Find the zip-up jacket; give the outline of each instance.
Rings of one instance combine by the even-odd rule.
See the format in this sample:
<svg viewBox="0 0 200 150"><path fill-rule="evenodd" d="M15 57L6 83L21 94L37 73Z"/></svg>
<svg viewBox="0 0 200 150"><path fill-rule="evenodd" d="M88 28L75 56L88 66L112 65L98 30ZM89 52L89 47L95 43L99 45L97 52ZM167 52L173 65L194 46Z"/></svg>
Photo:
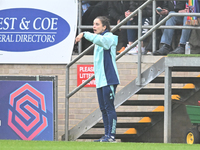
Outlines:
<svg viewBox="0 0 200 150"><path fill-rule="evenodd" d="M174 1L164 1L163 8L169 11L169 12L172 11L179 12L177 11L185 9L186 2L180 1L176 1L176 5L174 5Z"/></svg>
<svg viewBox="0 0 200 150"><path fill-rule="evenodd" d="M151 3L147 5L142 11L142 17L151 17L152 15L152 4ZM142 0L140 1L131 1L130 4L130 11L133 12L134 11L144 3L147 1Z"/></svg>
<svg viewBox="0 0 200 150"><path fill-rule="evenodd" d="M109 1L109 5L108 9L109 13L109 17L113 18L115 21L119 21L118 20L122 21L125 17L125 13L128 9L129 11L129 2L127 1L111 1L110 3Z"/></svg>
<svg viewBox="0 0 200 150"><path fill-rule="evenodd" d="M96 85L96 88L100 88L104 86L111 85L117 85L121 82L119 82L119 77L117 69L116 60L115 62L116 56L116 47L118 42L118 38L117 36L112 34L111 32L105 31L102 35L98 34L94 34L89 32L84 32L84 38L85 38L95 44L94 53L94 69Z"/></svg>

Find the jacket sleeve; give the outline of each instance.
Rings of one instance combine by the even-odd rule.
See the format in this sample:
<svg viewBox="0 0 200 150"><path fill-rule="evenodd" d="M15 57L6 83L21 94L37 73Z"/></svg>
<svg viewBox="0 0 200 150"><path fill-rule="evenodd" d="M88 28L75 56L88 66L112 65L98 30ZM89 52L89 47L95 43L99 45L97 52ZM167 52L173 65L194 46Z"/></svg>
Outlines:
<svg viewBox="0 0 200 150"><path fill-rule="evenodd" d="M152 17L152 3L149 4L143 9L142 14L143 17Z"/></svg>
<svg viewBox="0 0 200 150"><path fill-rule="evenodd" d="M163 7L162 8L167 10L170 11L170 9L168 5L168 1L164 1Z"/></svg>
<svg viewBox="0 0 200 150"><path fill-rule="evenodd" d="M104 48L105 50L109 50L112 45L115 45L116 47L117 43L114 39L114 36L111 36L107 34L102 35L104 36L98 34L94 34L89 32L84 32L84 38L93 43Z"/></svg>
<svg viewBox="0 0 200 150"><path fill-rule="evenodd" d="M152 4L151 3L147 5L142 11L142 16L145 17L151 17L152 15ZM130 11L133 12L134 11L142 5L145 1L140 2L142 1L131 1L130 4Z"/></svg>
<svg viewBox="0 0 200 150"><path fill-rule="evenodd" d="M89 1L88 3L92 6L96 5L98 2L101 2L99 1Z"/></svg>
<svg viewBox="0 0 200 150"><path fill-rule="evenodd" d="M119 20L122 21L125 17L125 11L123 11L123 6L119 5L118 2L114 1L116 2L109 2L109 6L108 9L110 18L111 17L117 21ZM127 7L127 9L126 12L128 9Z"/></svg>
<svg viewBox="0 0 200 150"><path fill-rule="evenodd" d="M130 5L129 10L132 12L136 10L136 5L135 1L130 1Z"/></svg>
<svg viewBox="0 0 200 150"><path fill-rule="evenodd" d="M164 3L164 1L156 1L156 7L163 7Z"/></svg>
<svg viewBox="0 0 200 150"><path fill-rule="evenodd" d="M108 9L110 18L111 17L117 21L118 19L119 21L119 16L120 16L115 10L113 2L109 2L109 6Z"/></svg>
<svg viewBox="0 0 200 150"><path fill-rule="evenodd" d="M179 12L177 11L181 10L185 9L186 3L187 2L178 1L175 8L175 12Z"/></svg>

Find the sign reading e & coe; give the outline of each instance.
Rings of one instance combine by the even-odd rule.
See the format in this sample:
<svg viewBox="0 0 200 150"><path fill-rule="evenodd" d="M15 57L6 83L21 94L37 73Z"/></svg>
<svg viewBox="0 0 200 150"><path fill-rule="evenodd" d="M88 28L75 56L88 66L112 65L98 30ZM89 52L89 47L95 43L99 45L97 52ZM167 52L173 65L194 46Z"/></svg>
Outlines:
<svg viewBox="0 0 200 150"><path fill-rule="evenodd" d="M70 62L76 33L77 20L77 0L70 1L62 0L57 1L55 0L30 0L26 1L22 0L2 0L0 7L0 63L39 63L43 64L54 63L62 63L66 64Z"/></svg>

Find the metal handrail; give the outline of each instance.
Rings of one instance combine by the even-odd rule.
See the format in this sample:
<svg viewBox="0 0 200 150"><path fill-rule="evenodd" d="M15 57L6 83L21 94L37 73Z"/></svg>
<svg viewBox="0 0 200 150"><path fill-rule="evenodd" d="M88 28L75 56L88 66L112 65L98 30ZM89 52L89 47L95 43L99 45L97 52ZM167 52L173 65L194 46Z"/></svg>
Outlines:
<svg viewBox="0 0 200 150"><path fill-rule="evenodd" d="M138 13L139 9L143 8L153 0L149 0L146 2L133 12L126 18L123 20L117 25L113 28L112 28L111 32L115 32L118 29L124 24L128 21L136 14ZM85 50L74 59L67 65L67 69L68 68L80 59L86 54L91 51L94 46L94 44L93 44ZM94 76L91 77L80 85L80 87L82 87L88 83L93 79L94 79ZM79 89L82 89L78 87L73 91L67 95L67 97L71 97L74 93L78 91L79 90L75 90L77 89L81 90ZM116 60L118 60L118 57L116 57ZM133 47L131 44L131 48ZM130 50L129 47L128 50Z"/></svg>
<svg viewBox="0 0 200 150"><path fill-rule="evenodd" d="M176 29L180 29L180 26L160 26L166 21L173 16L200 16L200 13L172 13L168 15L162 20L157 24L155 26L155 11L153 14L153 26L143 26L141 25L142 13L142 9L151 2L153 2L153 8L155 8L157 0L147 0L146 2L133 12L126 18L123 20L118 24L112 28L111 32L114 32L120 28L123 29L139 28L139 32L138 30L139 35L137 40L124 51L118 55L117 54L116 61L119 59L138 43L138 49L139 47L138 56L138 85L141 85L141 46L140 42L146 38L151 34L153 33L153 37L155 37L155 30L157 29L172 28ZM65 140L68 141L68 133L69 127L68 123L69 117L69 98L72 96L88 83L93 79L94 79L94 75L85 81L71 92L69 94L69 71L70 67L80 59L86 54L91 51L94 46L94 44L90 46L85 50L81 53L66 66L66 99L65 106L66 110L65 115L66 120L65 121ZM123 26L126 22L130 20L135 14L138 14L138 26ZM91 26L80 26L81 21L81 17L79 17L79 32L81 32L81 28L86 29L91 28ZM181 29L200 29L200 27L185 26L183 27L182 25ZM146 32L142 37L140 32L142 28L146 28L150 29L150 30ZM155 38L153 38L153 50L155 50ZM81 16L80 11L79 12L79 16ZM79 0L80 4L82 0Z"/></svg>

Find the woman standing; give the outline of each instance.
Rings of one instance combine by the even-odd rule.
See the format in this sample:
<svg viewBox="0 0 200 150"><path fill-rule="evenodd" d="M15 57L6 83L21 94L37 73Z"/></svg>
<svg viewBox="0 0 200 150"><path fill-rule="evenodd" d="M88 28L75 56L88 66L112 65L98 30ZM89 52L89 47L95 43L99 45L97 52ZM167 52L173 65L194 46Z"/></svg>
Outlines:
<svg viewBox="0 0 200 150"><path fill-rule="evenodd" d="M115 59L116 55L116 47L118 43L118 37L110 32L110 24L108 19L104 16L100 16L95 19L94 20L93 25L93 29L94 33L87 32L83 32L78 35L75 40L75 43L79 42L83 37L89 41L95 44L94 53L94 69L95 77L97 92L98 100L103 119L105 131L105 135L101 138L97 140L94 141L97 142L115 142L116 125L117 121L117 117L114 104L114 100L115 96L116 88L119 83L119 77L118 73Z"/></svg>

